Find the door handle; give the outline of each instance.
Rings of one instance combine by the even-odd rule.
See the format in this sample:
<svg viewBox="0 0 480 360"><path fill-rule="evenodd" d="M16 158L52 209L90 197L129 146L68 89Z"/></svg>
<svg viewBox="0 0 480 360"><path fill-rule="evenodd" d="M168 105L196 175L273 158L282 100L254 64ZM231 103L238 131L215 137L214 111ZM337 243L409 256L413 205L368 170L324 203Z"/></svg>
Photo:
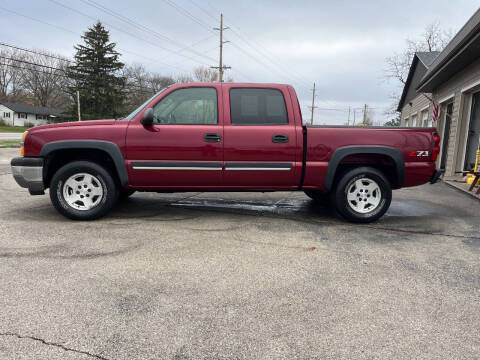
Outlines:
<svg viewBox="0 0 480 360"><path fill-rule="evenodd" d="M207 142L220 142L221 140L221 136L218 134L212 133L208 133L204 135L204 141Z"/></svg>
<svg viewBox="0 0 480 360"><path fill-rule="evenodd" d="M283 135L279 134L280 135L273 135L272 138L272 142L275 143L288 143L289 141L289 137L287 135Z"/></svg>

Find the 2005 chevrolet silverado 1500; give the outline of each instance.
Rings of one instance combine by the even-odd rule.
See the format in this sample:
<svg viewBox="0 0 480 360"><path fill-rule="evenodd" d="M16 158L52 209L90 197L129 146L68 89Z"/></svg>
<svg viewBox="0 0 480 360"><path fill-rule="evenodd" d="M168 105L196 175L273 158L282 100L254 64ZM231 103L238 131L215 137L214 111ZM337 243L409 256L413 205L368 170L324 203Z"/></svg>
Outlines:
<svg viewBox="0 0 480 360"><path fill-rule="evenodd" d="M28 130L23 138L22 156L11 160L12 174L20 186L28 188L32 195L44 194L45 188L50 188L50 198L56 209L68 218L84 220L99 218L108 212L120 197L126 197L137 191L174 192L197 191L303 191L316 202L328 197L337 214L353 222L375 221L386 212L391 202L392 190L437 181L441 173L435 166L440 139L434 128L410 128L319 126L303 126L301 111L295 91L292 86L273 84L193 83L170 86L154 96L124 119L74 122L40 126Z"/></svg>

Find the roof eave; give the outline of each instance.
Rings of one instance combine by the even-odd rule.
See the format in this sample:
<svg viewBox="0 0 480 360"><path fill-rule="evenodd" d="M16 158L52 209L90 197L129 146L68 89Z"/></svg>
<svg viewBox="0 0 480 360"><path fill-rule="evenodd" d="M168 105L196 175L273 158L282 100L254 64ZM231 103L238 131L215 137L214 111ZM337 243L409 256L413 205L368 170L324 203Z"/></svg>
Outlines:
<svg viewBox="0 0 480 360"><path fill-rule="evenodd" d="M439 85L435 81L442 75L444 71L447 71L449 66L455 61L461 59L462 55L463 56L470 59L470 63L478 59L478 55L472 54L469 55L468 52L470 46L477 47L480 43L480 32L478 32L470 37L468 41L464 42L463 45L453 50L449 56L443 61L441 65L439 64L435 70L431 73L426 75L420 82L416 89L420 92L433 92L435 88ZM456 71L452 69L452 74L462 70L460 69Z"/></svg>
<svg viewBox="0 0 480 360"><path fill-rule="evenodd" d="M405 83L399 103L397 109L398 112L401 112L404 105L404 102L409 89L410 85L414 72L419 60L418 56L415 54L413 58L412 63L410 67L406 82Z"/></svg>

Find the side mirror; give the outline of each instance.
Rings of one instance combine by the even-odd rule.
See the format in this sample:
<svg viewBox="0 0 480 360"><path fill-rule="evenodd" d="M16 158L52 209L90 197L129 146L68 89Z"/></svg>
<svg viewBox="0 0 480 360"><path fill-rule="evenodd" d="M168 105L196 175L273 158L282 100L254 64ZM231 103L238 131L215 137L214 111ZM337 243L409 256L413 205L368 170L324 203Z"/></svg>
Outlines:
<svg viewBox="0 0 480 360"><path fill-rule="evenodd" d="M153 123L154 118L153 115L153 110L152 108L148 108L150 109L145 110L142 117L141 122L143 126L151 126Z"/></svg>

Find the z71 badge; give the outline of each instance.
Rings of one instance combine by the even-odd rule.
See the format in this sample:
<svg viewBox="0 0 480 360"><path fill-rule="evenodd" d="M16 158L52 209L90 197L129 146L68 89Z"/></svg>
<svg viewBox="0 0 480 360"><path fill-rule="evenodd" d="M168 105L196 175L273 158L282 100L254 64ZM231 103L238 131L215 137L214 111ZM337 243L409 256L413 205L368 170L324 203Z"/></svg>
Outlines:
<svg viewBox="0 0 480 360"><path fill-rule="evenodd" d="M425 150L421 150L417 151L413 151L408 155L411 157L428 157L429 155L429 151Z"/></svg>

